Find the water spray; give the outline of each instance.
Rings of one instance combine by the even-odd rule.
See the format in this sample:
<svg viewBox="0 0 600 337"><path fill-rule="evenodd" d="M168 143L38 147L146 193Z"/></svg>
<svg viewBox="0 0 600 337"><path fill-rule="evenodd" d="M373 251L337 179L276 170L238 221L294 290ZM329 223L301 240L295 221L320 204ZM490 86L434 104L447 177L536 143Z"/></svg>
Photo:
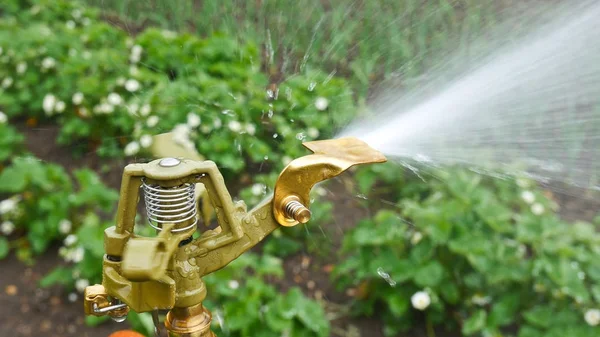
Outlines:
<svg viewBox="0 0 600 337"><path fill-rule="evenodd" d="M302 144L314 153L294 160L281 172L275 185L274 194L248 212L243 201L233 202L215 162L165 158L142 164L129 164L123 174L116 224L105 231L102 285L88 286L84 293L84 310L87 315L102 316L107 315L118 321L124 321L130 309L136 312L152 312L155 324L158 328L158 310L168 310L164 324L170 337L215 337L210 330L211 312L201 304L207 296L207 290L201 278L224 267L255 245L280 226L292 226L310 221L309 194L315 183L335 177L355 165L386 162L386 157L357 138L346 138L309 142ZM218 226L214 229L204 231L198 238L194 238L204 207L199 207L198 190L203 188L215 213ZM159 234L153 238L135 236L134 230L137 205L142 193L149 223Z"/></svg>

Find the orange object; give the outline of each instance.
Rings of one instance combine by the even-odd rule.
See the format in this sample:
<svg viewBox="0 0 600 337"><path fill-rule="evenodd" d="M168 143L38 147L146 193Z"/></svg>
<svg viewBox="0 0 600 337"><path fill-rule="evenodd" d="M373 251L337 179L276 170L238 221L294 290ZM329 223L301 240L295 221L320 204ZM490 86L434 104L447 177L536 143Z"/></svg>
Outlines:
<svg viewBox="0 0 600 337"><path fill-rule="evenodd" d="M135 331L131 330L123 330L119 331L113 333L108 337L145 337L145 336Z"/></svg>

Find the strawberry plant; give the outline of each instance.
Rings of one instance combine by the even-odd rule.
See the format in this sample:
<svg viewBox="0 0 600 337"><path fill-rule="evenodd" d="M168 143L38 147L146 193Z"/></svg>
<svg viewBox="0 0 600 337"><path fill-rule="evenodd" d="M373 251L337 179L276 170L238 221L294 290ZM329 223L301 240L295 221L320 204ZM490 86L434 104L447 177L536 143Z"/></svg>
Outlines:
<svg viewBox="0 0 600 337"><path fill-rule="evenodd" d="M354 230L345 237L343 249L347 257L334 273L340 288L356 288L355 312L370 315L381 305L386 335L393 336L423 320L431 330L435 324L461 331L463 335L536 337L541 336L591 336L597 334L600 281L597 258L600 237L591 224L581 222L568 224L560 220L555 212L557 205L527 180L518 180L521 187L511 182L487 178L462 170L435 172L439 179L425 184L401 177L402 184L393 185L396 209L382 209L371 219L363 219ZM358 175L366 180L358 183L366 187L374 183L367 171ZM510 332L518 325L516 335Z"/></svg>

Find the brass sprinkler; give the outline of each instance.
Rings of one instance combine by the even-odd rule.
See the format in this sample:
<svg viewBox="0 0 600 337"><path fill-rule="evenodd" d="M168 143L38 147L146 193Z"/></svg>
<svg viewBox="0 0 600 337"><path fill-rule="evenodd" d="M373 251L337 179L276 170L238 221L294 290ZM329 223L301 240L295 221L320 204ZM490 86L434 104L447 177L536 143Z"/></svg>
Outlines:
<svg viewBox="0 0 600 337"><path fill-rule="evenodd" d="M169 310L164 323L170 336L216 337L210 330L211 314L202 304L208 293L202 277L222 268L255 245L280 226L291 226L308 222L311 216L309 208L309 192L316 183L337 176L354 165L385 162L387 158L356 138L339 139L308 142L303 144L312 154L293 160L281 173L275 185L274 194L248 212L243 201L233 202L215 162L165 158L142 164L129 164L123 173L116 225L105 230L103 273L102 285L88 286L85 291L84 308L86 314L98 316L108 315L117 320L124 320L129 310L155 313L159 310ZM193 238L199 217L198 203L196 198L198 183L204 187L216 216L218 227L205 231L197 238ZM149 224L158 231L157 237L151 238L135 236L134 231L135 218L141 188L143 193Z"/></svg>

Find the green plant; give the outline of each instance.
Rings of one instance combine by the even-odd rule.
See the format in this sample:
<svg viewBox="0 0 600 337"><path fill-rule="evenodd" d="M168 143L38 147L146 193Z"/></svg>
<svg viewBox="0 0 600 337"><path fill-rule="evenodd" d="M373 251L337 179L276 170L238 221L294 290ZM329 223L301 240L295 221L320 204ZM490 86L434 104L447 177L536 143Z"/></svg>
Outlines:
<svg viewBox="0 0 600 337"><path fill-rule="evenodd" d="M0 110L0 171L2 167L2 164L12 159L12 157L23 152L23 142L24 138L17 130L6 123L6 117Z"/></svg>
<svg viewBox="0 0 600 337"><path fill-rule="evenodd" d="M0 44L3 49L2 62L7 66L0 68L0 77L8 80L0 93L0 104L9 116L25 116L44 121L57 121L61 126L59 143L79 144L70 148L111 156L149 154L153 134L173 131L177 142L185 146L196 147L201 154L217 162L232 175L249 166L281 167L283 159L301 154L301 141L332 136L337 127L346 124L355 113L352 94L346 81L314 69L272 84L259 68L259 50L251 43L240 44L236 39L217 35L206 39L155 29L148 29L133 38L117 28L100 21L97 11L66 1L33 0L29 2L11 2L0 7Z"/></svg>
<svg viewBox="0 0 600 337"><path fill-rule="evenodd" d="M365 219L344 239L344 251L349 257L335 269L337 284L342 288L357 287L356 313L373 314L377 304L381 304L386 334L392 336L424 319L431 332L435 324L462 331L463 335L538 337L543 336L590 336L599 334L593 325L600 323L600 315L594 316L600 300L600 282L598 257L600 238L592 225L585 223L566 224L553 213L556 205L530 182L520 179L520 187L512 182L486 178L463 170L435 172L439 178L414 189L410 179L400 178L403 183L394 185L396 190L407 189L414 192L393 193L397 208L380 210L372 219ZM515 325L519 331L513 335Z"/></svg>
<svg viewBox="0 0 600 337"><path fill-rule="evenodd" d="M209 295L206 305L212 309L214 317L213 323L219 336L239 336L243 337L256 336L281 336L282 334L290 336L329 336L329 323L321 306L316 302L305 297L298 288L293 288L282 294L278 292L276 288L268 283L268 277L283 277L283 270L279 259L266 254L261 256L250 253L246 253L224 269L205 278Z"/></svg>
<svg viewBox="0 0 600 337"><path fill-rule="evenodd" d="M86 169L74 171L77 189L74 188L70 177L61 166L43 162L33 157L20 157L14 159L11 165L4 169L0 174L0 193L9 196L0 202L0 220L4 234L9 235L15 232L15 240L10 244L15 248L20 259L31 262L32 257L45 251L51 242L65 237L77 228L82 218L87 212L111 211L117 198L117 194L103 185L95 173ZM7 238L3 236L4 245L8 244ZM5 251L2 257L9 251Z"/></svg>

